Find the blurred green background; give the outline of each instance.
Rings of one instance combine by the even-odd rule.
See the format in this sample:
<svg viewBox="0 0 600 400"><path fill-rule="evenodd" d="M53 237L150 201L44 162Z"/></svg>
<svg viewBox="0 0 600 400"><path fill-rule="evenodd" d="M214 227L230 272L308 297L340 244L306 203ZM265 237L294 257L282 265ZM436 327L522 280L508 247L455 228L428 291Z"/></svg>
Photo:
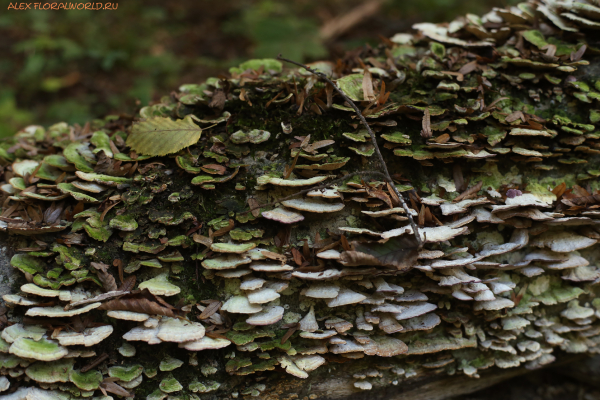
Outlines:
<svg viewBox="0 0 600 400"><path fill-rule="evenodd" d="M513 0L305 0L285 1L257 0L164 0L118 1L118 10L86 11L1 10L0 16L0 137L10 135L28 124L48 124L60 121L78 123L110 113L132 114L140 107L175 89L182 83L194 83L222 72L248 58L274 57L280 52L289 58L305 61L342 56L345 51L365 44L378 45L380 35L387 37L410 28L413 23L421 21L442 22L467 13L483 14L493 7L509 5Z"/></svg>

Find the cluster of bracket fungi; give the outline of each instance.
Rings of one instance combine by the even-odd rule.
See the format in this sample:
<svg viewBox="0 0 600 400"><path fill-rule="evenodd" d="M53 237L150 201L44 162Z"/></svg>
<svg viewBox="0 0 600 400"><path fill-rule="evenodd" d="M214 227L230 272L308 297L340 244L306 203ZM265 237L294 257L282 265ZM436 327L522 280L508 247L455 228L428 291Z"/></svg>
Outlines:
<svg viewBox="0 0 600 400"><path fill-rule="evenodd" d="M600 81L598 68L600 5L597 1L531 1L504 9L495 9L483 16L467 15L447 24L416 24L414 33L398 34L375 48L365 48L357 59L310 64L330 77L361 110L375 134L396 186L408 202L422 242L421 246L391 185L362 175L328 184L335 177L377 168L370 137L347 102L326 83L302 69L285 69L277 59L252 60L230 70L229 77L181 87L179 92L141 110L138 118L111 116L82 126L59 123L47 128L31 125L0 144L3 200L0 227L6 231L11 266L23 272L4 299L0 345L0 390L4 399L105 399L143 394L148 399L198 399L205 393L238 397L274 394L264 380L284 372L303 379L322 372L347 374L356 391L407 381L427 368L475 377L485 368L539 367L555 360L555 352L594 353L600 349L598 242L600 235ZM246 376L243 381L228 379L230 375Z"/></svg>

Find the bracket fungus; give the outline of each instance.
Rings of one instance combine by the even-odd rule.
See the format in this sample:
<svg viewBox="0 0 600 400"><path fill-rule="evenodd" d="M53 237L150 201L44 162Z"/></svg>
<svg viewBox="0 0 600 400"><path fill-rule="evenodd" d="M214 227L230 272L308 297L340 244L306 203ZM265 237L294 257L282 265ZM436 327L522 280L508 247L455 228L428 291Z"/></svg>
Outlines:
<svg viewBox="0 0 600 400"><path fill-rule="evenodd" d="M476 378L488 368L537 368L554 362L557 348L569 353L598 353L600 340L600 81L597 75L600 50L594 35L600 21L600 7L583 0L565 1L531 0L477 17L471 14L446 24L421 23L373 48L366 48L336 64L319 62L308 68L285 68L279 59L252 60L230 70L230 75L180 87L178 92L143 110L134 120L112 116L82 125L28 126L0 144L3 241L14 250L10 262L17 284L2 298L11 311L0 316L0 392L9 399L59 399L127 397L144 392L149 399L247 396L317 399L317 383L346 382L345 392L380 389L433 371ZM290 392L295 379L308 379L301 396ZM221 110L210 108L217 95L224 102Z"/></svg>

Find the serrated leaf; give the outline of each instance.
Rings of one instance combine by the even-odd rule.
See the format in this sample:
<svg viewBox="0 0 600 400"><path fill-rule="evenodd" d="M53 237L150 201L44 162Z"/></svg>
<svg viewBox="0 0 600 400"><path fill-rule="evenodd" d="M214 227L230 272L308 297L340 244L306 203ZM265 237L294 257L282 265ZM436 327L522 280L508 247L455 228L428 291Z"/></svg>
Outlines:
<svg viewBox="0 0 600 400"><path fill-rule="evenodd" d="M182 149L190 146L196 143L201 137L202 129L194 123L192 116L188 115L182 120L173 120L169 118L161 117L154 117L134 124L126 142L134 151L141 154L153 156L160 156L175 153Z"/></svg>

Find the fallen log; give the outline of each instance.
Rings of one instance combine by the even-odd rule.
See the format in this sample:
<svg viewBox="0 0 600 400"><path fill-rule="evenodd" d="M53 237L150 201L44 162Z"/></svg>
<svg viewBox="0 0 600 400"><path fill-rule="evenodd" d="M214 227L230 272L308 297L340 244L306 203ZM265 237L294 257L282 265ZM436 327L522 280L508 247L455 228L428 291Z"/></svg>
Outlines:
<svg viewBox="0 0 600 400"><path fill-rule="evenodd" d="M440 399L476 390L531 370L579 355L596 355L600 338L598 249L600 205L599 168L600 134L598 41L590 30L600 24L600 8L592 3L532 1L477 17L469 14L448 24L417 24L413 33L396 35L375 48L364 48L355 59L288 68L278 59L252 60L230 70L226 78L182 86L178 92L140 110L137 117L111 116L82 125L29 126L0 144L3 200L0 216L4 304L0 318L0 388L5 399L144 397L150 400L167 398L370 399Z"/></svg>

